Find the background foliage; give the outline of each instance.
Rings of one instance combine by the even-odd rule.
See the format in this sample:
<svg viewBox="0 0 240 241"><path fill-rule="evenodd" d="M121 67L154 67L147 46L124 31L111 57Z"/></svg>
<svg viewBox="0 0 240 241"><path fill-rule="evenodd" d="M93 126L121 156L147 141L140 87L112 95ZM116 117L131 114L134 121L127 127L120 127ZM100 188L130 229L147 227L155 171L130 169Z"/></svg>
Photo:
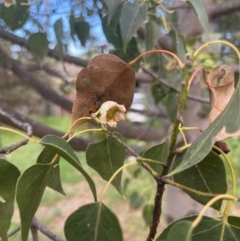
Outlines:
<svg viewBox="0 0 240 241"><path fill-rule="evenodd" d="M178 1L132 1L110 0L28 1L17 0L15 1L2 1L0 5L0 120L3 126L11 126L18 129L29 130L22 123L28 122L32 127L34 138L39 137L41 146L29 143L30 149L24 146L10 154L9 148L3 148L17 142L14 135L1 131L1 144L0 189L0 235L3 241L8 240L7 232L20 224L10 224L14 208L15 189L17 184L16 200L20 210L22 240L27 240L30 226L34 241L35 234L34 227L41 231L41 226L37 220L33 218L42 200L48 204L47 197L43 196L47 186L63 195L66 191L61 182L76 182L80 179L89 186L77 191L86 193L93 198L79 207L67 218L64 232L67 240L79 240L79 234L72 232L79 219L84 221L77 232L84 233L81 240L110 240L113 236L121 240L135 240L127 237L127 227L122 233L120 224L115 215L109 208L120 196L114 197L116 190L112 187L107 193L103 203L100 194L93 181L103 187L105 183L101 184L100 177L107 181L132 153L111 136L107 136L102 132L83 134L68 143L61 138L71 124L67 112L72 112L72 102L75 98L75 80L80 69L86 67L92 57L101 53L111 53L128 63L147 50L160 49L174 52L185 64L185 54L194 52L198 46L212 40L228 40L238 48L240 43L239 38L238 23L240 5L239 1ZM145 57L132 66L136 73L136 82L127 87L130 92L136 84L134 101L128 112L128 120L118 125L116 131L122 134L115 134L144 158L165 162L169 157L169 143L165 141L168 128L175 120L179 100L180 84L185 75L168 55L152 54ZM224 125L236 132L239 121L231 122L239 117L238 87L231 104L221 115L197 140L187 151L176 156L174 164L173 181L201 192L212 193L226 193L232 184L231 176L220 157L211 151L215 136ZM148 228L152 223L152 210L157 206L154 202L155 190L154 181L139 167L130 166L125 173L120 172L112 183L119 193L127 197L132 210L141 210L144 221ZM199 80L194 80L183 116L185 126L197 126L205 130L209 124L207 119L209 108L208 88ZM202 65L208 71L223 62L235 70L235 81L237 85L238 67L238 57L228 45L215 44L199 54L193 63L193 70ZM196 217L192 216L170 225L156 240L172 240L176 239L171 233L180 234L180 230L185 230L183 236L192 232L191 223ZM219 240L217 234L221 231L222 219L204 218L194 233L216 223L220 228L207 235ZM228 141L233 166L238 168L236 139ZM204 205L213 197L203 197L185 190L194 200ZM234 234L239 235L234 228L239 222L238 217L229 217L227 226ZM187 131L186 136L188 143L192 143L200 134L196 131ZM160 165L152 162L148 165L160 174L164 168ZM90 98L98 108L103 99L94 96ZM52 123L41 115L51 115L58 116ZM222 199L211 206L217 210L221 209ZM83 124L82 130L94 126L91 124ZM86 163L83 155L74 151L86 151ZM180 147L184 141L180 138L176 144ZM231 233L226 232L225 240L229 240ZM105 203L109 195L111 204ZM193 240L206 238L194 236ZM66 120L60 129L56 129ZM136 240L144 238L136 236ZM91 96L86 91L85 96ZM184 240L190 240L187 235ZM213 180L213 176L220 177Z"/></svg>

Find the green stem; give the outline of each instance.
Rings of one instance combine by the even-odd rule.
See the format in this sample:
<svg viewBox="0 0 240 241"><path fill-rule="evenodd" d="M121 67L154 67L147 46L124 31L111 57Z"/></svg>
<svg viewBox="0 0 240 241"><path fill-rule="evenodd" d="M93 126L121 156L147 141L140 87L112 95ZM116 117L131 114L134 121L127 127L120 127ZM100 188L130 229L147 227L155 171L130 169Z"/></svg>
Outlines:
<svg viewBox="0 0 240 241"><path fill-rule="evenodd" d="M165 163L161 162L151 159L147 158L139 157L138 156L137 161L142 162L146 162L155 163L159 165L163 166L167 165Z"/></svg>
<svg viewBox="0 0 240 241"><path fill-rule="evenodd" d="M83 120L91 120L91 118L89 117L83 117L79 118L75 121L74 122L70 127L64 136L61 137L64 138L71 132L71 131L73 127L74 126L75 126L78 121Z"/></svg>
<svg viewBox="0 0 240 241"><path fill-rule="evenodd" d="M94 131L98 132L103 130L99 128L97 129L89 129L78 132L70 137L68 138L67 142L68 142L78 135L80 135L80 134L92 131Z"/></svg>
<svg viewBox="0 0 240 241"><path fill-rule="evenodd" d="M107 183L100 197L100 202L102 202L104 198L106 192L109 186L113 180L119 173L120 172L125 168L131 165L138 163L137 161L133 161L133 162L128 163L119 168L112 176Z"/></svg>
<svg viewBox="0 0 240 241"><path fill-rule="evenodd" d="M221 199L225 199L234 201L238 202L239 201L238 198L228 194L223 194L219 195L210 200L204 207L200 213L199 213L198 217L194 220L192 224L192 228L194 228L199 224L202 219L203 216L209 207L210 207L217 201Z"/></svg>
<svg viewBox="0 0 240 241"><path fill-rule="evenodd" d="M22 136L32 142L32 143L39 144L39 142L38 141L31 138L25 134L18 131L14 130L10 128L2 127L0 127L0 130L11 132L19 135Z"/></svg>
<svg viewBox="0 0 240 241"><path fill-rule="evenodd" d="M189 78L189 72L188 74L189 68L185 69L184 78L185 81L182 84L182 90L180 96L178 108L177 113L177 115L174 122L173 128L172 135L170 143L170 154L169 159L171 160L170 156L171 156L173 152L176 145L177 139L179 133L179 129L180 125L182 122L182 118L181 116L184 109L185 104L187 99L188 91L188 84L187 82ZM169 167L171 164L172 163L168 163ZM164 174L166 174L165 172Z"/></svg>

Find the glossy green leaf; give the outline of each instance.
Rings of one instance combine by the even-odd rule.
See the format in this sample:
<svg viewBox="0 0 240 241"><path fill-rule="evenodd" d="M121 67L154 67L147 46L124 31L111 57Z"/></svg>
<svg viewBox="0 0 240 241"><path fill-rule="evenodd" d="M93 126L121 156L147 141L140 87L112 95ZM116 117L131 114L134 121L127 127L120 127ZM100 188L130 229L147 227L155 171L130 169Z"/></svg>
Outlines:
<svg viewBox="0 0 240 241"><path fill-rule="evenodd" d="M7 236L7 232L10 226L13 213L14 209L14 203L16 184L18 179L20 175L20 172L17 167L16 167L12 164L6 160L0 159L0 237L1 237L3 241L7 241L8 240Z"/></svg>
<svg viewBox="0 0 240 241"><path fill-rule="evenodd" d="M143 207L142 214L142 215L146 225L149 226L152 224L153 214L153 205L151 204L147 204Z"/></svg>
<svg viewBox="0 0 240 241"><path fill-rule="evenodd" d="M81 20L76 20L74 25L75 31L76 34L82 46L85 47L86 45L87 40L89 40L90 36L90 24L83 19Z"/></svg>
<svg viewBox="0 0 240 241"><path fill-rule="evenodd" d="M104 0L104 1L106 4L108 8L108 12L109 10L107 17L108 15L108 24L110 24L110 22L116 13L117 8L118 10L119 5L123 4L122 3L122 0Z"/></svg>
<svg viewBox="0 0 240 241"><path fill-rule="evenodd" d="M67 241L85 241L89 240L94 241L123 241L122 231L117 218L113 212L106 206L103 203L99 202L98 203L94 203L86 205L81 207L73 213L68 217L65 224L64 231Z"/></svg>
<svg viewBox="0 0 240 241"><path fill-rule="evenodd" d="M146 3L141 5L133 4L125 4L123 7L121 16L119 21L120 25L121 35L123 43L124 51L126 51L127 46L131 39L143 22L143 21L147 19L147 10L148 8Z"/></svg>
<svg viewBox="0 0 240 241"><path fill-rule="evenodd" d="M84 176L88 183L90 187L94 197L95 202L97 199L96 188L94 183L92 179L85 170L84 170L79 161L71 146L63 139L59 137L51 135L47 135L41 139L39 143L45 146L46 146L54 152L61 156L62 157L78 170Z"/></svg>
<svg viewBox="0 0 240 241"><path fill-rule="evenodd" d="M57 42L58 50L59 57L62 62L63 59L63 44L62 40L64 36L63 29L63 25L62 20L61 18L57 20L54 25L54 30Z"/></svg>
<svg viewBox="0 0 240 241"><path fill-rule="evenodd" d="M192 232L191 223L192 222L184 220L182 221L176 222L171 228L169 232L168 233L166 241L177 241L175 240L182 241L191 241L191 236Z"/></svg>
<svg viewBox="0 0 240 241"><path fill-rule="evenodd" d="M187 52L185 42L183 36L177 33L175 29L171 29L171 31L169 33L170 37L171 35L173 47L174 51L183 63L187 62L186 61L186 54Z"/></svg>
<svg viewBox="0 0 240 241"><path fill-rule="evenodd" d="M101 177L105 180L108 181L112 176L119 168L123 166L125 157L125 149L116 139L111 136L107 136L104 140L99 142L95 143L89 145L86 151L86 158L88 165L98 172ZM112 184L122 195L122 190L121 183L122 171L113 179ZM119 136L121 135L119 134L114 134Z"/></svg>
<svg viewBox="0 0 240 241"><path fill-rule="evenodd" d="M222 112L215 120L201 135L198 139L193 142L186 152L180 165L166 176L171 176L189 168L195 165L205 158L210 151L212 147L215 142L215 136L220 132L223 127L226 127L226 132L229 133L235 132L240 129L240 110L239 106L240 100L240 86L238 81L237 87L228 105Z"/></svg>
<svg viewBox="0 0 240 241"><path fill-rule="evenodd" d="M60 193L64 195L65 195L65 193L62 187L60 175L59 157L58 155L58 159L55 163L55 164L51 170L51 174L50 172L48 183L47 186ZM37 160L37 163L42 164L50 164L56 155L57 154L47 147L46 146L40 154Z"/></svg>
<svg viewBox="0 0 240 241"><path fill-rule="evenodd" d="M146 158L161 162L161 163L165 163L167 159L169 151L169 143L167 142L163 142L165 143L162 143L152 147L146 151L143 155L144 158ZM156 164L158 163L147 162L156 172L161 173L162 169L162 165Z"/></svg>
<svg viewBox="0 0 240 241"><path fill-rule="evenodd" d="M215 219L208 217L204 216L198 226L194 229L192 233L192 237L191 241L201 241L205 240L218 241L235 241L240 240L240 218L238 217L231 217L233 216L228 217L228 222L226 223L223 222L222 219ZM193 221L198 217L195 215L178 220L170 224L161 234L156 240L157 241L166 241L168 235L171 230L171 229L176 223L184 221L188 221L192 222Z"/></svg>
<svg viewBox="0 0 240 241"><path fill-rule="evenodd" d="M130 207L134 210L136 210L140 208L144 203L144 198L137 192L133 192L130 196Z"/></svg>
<svg viewBox="0 0 240 241"><path fill-rule="evenodd" d="M154 21L148 21L145 28L146 30L146 36L145 45L146 50L151 50L155 48L158 40L161 36L160 26Z"/></svg>
<svg viewBox="0 0 240 241"><path fill-rule="evenodd" d="M31 52L33 56L36 56L40 58L41 61L47 54L48 52L48 42L47 37L45 33L38 32L38 33L33 34L29 37L28 42L29 47Z"/></svg>
<svg viewBox="0 0 240 241"><path fill-rule="evenodd" d="M198 191L209 193L224 194L226 193L228 188L226 178L226 173L224 164L219 156L213 152L210 152L201 162L194 166L175 175L174 176L174 181L178 183ZM195 200L200 203L204 205L213 198L209 197L193 194L195 193L185 191ZM175 168L182 160L184 153L182 153L175 158L174 164ZM220 201L213 203L212 207L218 210L221 210L222 200L218 200Z"/></svg>
<svg viewBox="0 0 240 241"><path fill-rule="evenodd" d="M204 7L201 1L192 0L188 0L185 2L188 2L191 7L192 7L196 14L199 20L199 21L205 32L209 32L209 23L208 16Z"/></svg>
<svg viewBox="0 0 240 241"><path fill-rule="evenodd" d="M22 5L21 2L17 1L17 4L13 5L9 6L11 7L7 7L3 4L0 4L0 17L6 24L11 30L15 30L21 28L27 20L29 16L29 5Z"/></svg>
<svg viewBox="0 0 240 241"><path fill-rule="evenodd" d="M43 194L48 183L48 180L51 173L52 166L45 164L36 164L27 169L21 176L18 182L17 189L17 193L16 197L20 213L22 237L22 241L27 241L29 230L30 225L33 218L40 204Z"/></svg>

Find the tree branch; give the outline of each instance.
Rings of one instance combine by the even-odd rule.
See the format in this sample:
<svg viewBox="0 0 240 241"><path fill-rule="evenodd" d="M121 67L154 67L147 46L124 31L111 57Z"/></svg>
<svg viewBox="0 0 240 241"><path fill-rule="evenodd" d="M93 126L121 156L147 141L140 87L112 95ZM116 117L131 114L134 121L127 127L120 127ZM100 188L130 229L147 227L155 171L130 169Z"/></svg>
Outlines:
<svg viewBox="0 0 240 241"><path fill-rule="evenodd" d="M34 225L30 225L32 226L30 227L32 235L33 241L39 241L38 236L38 230Z"/></svg>
<svg viewBox="0 0 240 241"><path fill-rule="evenodd" d="M165 184L162 180L160 176L159 176L155 178L156 180L157 186L155 198L154 202L153 217L152 223L150 228L148 236L146 240L146 241L150 241L154 240L154 238L156 234L158 225L159 225L159 219L161 215L162 205L162 201L163 195L165 188Z"/></svg>
<svg viewBox="0 0 240 241"><path fill-rule="evenodd" d="M39 93L41 96L50 101L59 105L64 109L68 111L71 111L72 107L72 102L64 97L53 90L48 86L44 84L39 80L32 74L30 72L23 68L19 62L15 60L10 58L6 52L1 48L0 49L0 57L2 58L6 58L10 61L5 61L1 63L4 67L8 68L10 66L6 65L10 62L11 64L11 68L15 75L18 76L21 81L25 84L29 86Z"/></svg>
<svg viewBox="0 0 240 241"><path fill-rule="evenodd" d="M9 114L0 108L0 121L2 116L2 118L5 118L11 123L14 125L15 125L20 129L25 131L27 136L31 137L33 135L32 126L28 123L24 123L17 119L13 116ZM8 154L22 146L27 144L28 143L28 139L26 138L16 143L6 147L2 148L0 148L0 154Z"/></svg>
<svg viewBox="0 0 240 241"><path fill-rule="evenodd" d="M46 227L40 223L38 219L35 216L32 221L32 222L31 226L34 227L40 231L46 236L52 240L55 241L65 241L65 240L61 238L56 235Z"/></svg>
<svg viewBox="0 0 240 241"><path fill-rule="evenodd" d="M5 30L2 28L0 28L0 37L13 43L13 44L17 44L28 49L28 50L30 49L28 43L28 41L24 38L22 38L10 32ZM81 59L77 57L71 56L67 54L63 54L63 61L75 64L76 65L86 67L88 63L88 60ZM54 49L49 49L48 52L48 56L51 57L52 57L58 60L62 60L60 58L59 52L56 48Z"/></svg>
<svg viewBox="0 0 240 241"><path fill-rule="evenodd" d="M210 19L214 19L222 16L223 15L227 15L235 12L240 10L240 1L238 0L234 0L236 1L227 1L220 4L218 4L210 5L207 10L208 14Z"/></svg>

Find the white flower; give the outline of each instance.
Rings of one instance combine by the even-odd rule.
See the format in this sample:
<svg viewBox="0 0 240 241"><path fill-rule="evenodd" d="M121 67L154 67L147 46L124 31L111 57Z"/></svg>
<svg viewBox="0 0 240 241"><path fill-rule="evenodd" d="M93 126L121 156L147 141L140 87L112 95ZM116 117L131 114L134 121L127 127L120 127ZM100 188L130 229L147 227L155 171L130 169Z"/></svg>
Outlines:
<svg viewBox="0 0 240 241"><path fill-rule="evenodd" d="M16 0L4 0L3 2L6 8L7 6L7 8L10 7L11 5L15 5L16 4Z"/></svg>
<svg viewBox="0 0 240 241"><path fill-rule="evenodd" d="M100 116L99 118L102 123L107 124L112 127L116 127L118 121L124 121L125 119L125 115L126 109L124 105L120 105L113 101L108 101L104 103L101 106L99 110L100 114Z"/></svg>

